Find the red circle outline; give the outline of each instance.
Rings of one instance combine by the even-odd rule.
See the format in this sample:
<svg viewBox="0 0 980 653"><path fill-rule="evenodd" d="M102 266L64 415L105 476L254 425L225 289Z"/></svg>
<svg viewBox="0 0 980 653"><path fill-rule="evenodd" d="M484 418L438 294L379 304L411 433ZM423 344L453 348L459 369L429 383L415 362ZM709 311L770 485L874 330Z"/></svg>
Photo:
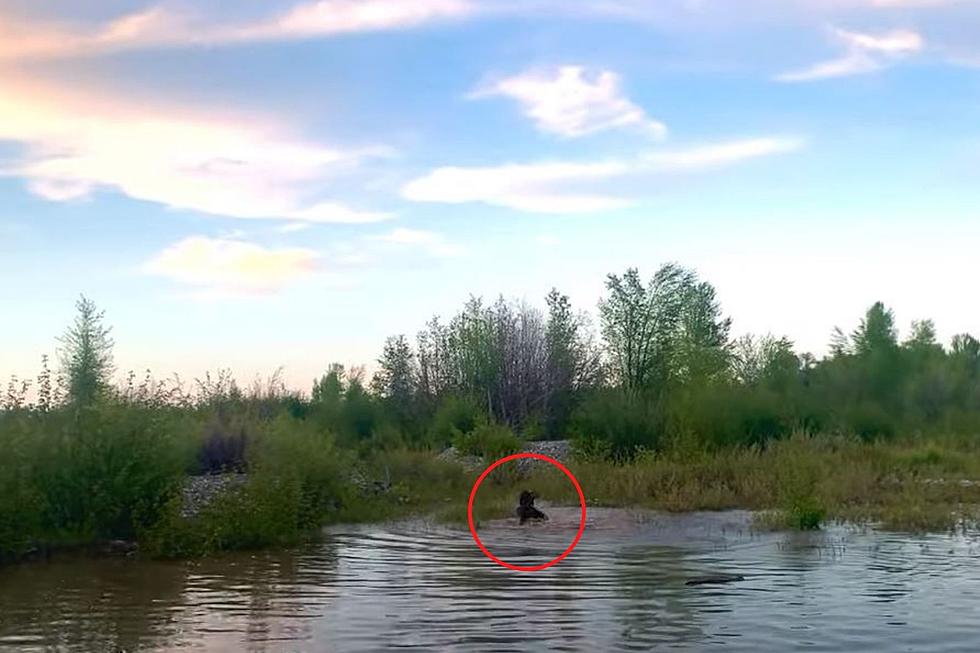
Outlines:
<svg viewBox="0 0 980 653"><path fill-rule="evenodd" d="M489 559L511 570L530 572L543 570L556 564L568 556L580 541L586 525L586 502L581 486L573 474L563 465L553 458L542 454L526 452L509 455L500 459L489 466L477 479L470 493L468 503L468 522L470 531L478 547ZM563 553L548 562L533 566L521 566L508 563L494 556L485 546L477 535L473 517L473 509L475 497L480 485L493 469L507 462L522 458L531 458L546 461L560 469L571 481L579 496L581 508L581 515L579 528L572 542Z"/></svg>

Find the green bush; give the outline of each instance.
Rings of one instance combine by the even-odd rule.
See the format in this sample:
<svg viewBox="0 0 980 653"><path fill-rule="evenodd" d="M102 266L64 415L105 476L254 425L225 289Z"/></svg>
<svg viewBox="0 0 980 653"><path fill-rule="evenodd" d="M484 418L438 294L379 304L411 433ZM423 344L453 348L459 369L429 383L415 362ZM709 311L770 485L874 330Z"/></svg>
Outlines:
<svg viewBox="0 0 980 653"><path fill-rule="evenodd" d="M487 420L486 414L476 402L469 398L450 395L441 402L434 415L430 429L430 439L433 445L440 448L452 443L458 433L468 433Z"/></svg>
<svg viewBox="0 0 980 653"><path fill-rule="evenodd" d="M578 435L572 439L572 447L574 455L577 460L588 462L600 462L612 459L612 446L610 442L604 439L593 436Z"/></svg>
<svg viewBox="0 0 980 653"><path fill-rule="evenodd" d="M572 418L571 432L576 440L583 443L589 439L600 439L608 442L611 456L617 459L631 459L640 448L655 450L660 448L664 434L665 418L659 402L643 397L632 397L614 390L600 391L584 401Z"/></svg>
<svg viewBox="0 0 980 653"><path fill-rule="evenodd" d="M335 448L333 436L319 432L312 424L282 414L272 422L258 426L254 444L250 449L249 480L245 486L219 498L196 517L186 520L179 516L179 504L170 504L167 516L147 534L146 541L150 552L164 556L201 555L218 550L251 549L297 541L328 520L331 514L339 511L350 495L345 470L350 468L350 454Z"/></svg>
<svg viewBox="0 0 980 653"><path fill-rule="evenodd" d="M467 455L481 456L489 460L495 460L521 450L521 441L510 428L504 425L489 423L480 424L468 432L457 431L453 440L453 444L462 454Z"/></svg>
<svg viewBox="0 0 980 653"><path fill-rule="evenodd" d="M33 476L32 459L37 453L34 438L36 429L30 427L37 421L26 415L2 415L0 419L0 448L3 452L0 462L0 561L17 558L30 550L39 536L41 525L41 516L44 510L44 498L39 491Z"/></svg>
<svg viewBox="0 0 980 653"><path fill-rule="evenodd" d="M817 530L826 518L826 511L814 496L799 496L793 498L787 508L785 513L787 525L797 530Z"/></svg>
<svg viewBox="0 0 980 653"><path fill-rule="evenodd" d="M123 404L103 403L94 406L45 418L38 434L39 457L35 466L36 482L44 500L43 528L50 534L68 539L111 538L129 539L158 519L165 504L176 491L193 452L191 439L183 435L189 427L187 421L168 412Z"/></svg>

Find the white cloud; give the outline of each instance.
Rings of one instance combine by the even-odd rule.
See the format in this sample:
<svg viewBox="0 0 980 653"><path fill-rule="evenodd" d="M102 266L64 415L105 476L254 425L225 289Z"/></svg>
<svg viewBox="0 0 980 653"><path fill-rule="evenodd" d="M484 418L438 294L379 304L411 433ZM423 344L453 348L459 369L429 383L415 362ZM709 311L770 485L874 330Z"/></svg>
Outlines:
<svg viewBox="0 0 980 653"><path fill-rule="evenodd" d="M599 180L622 175L629 169L624 163L614 162L579 164L563 162L532 164L511 164L487 167L442 167L408 183L402 188L402 194L406 199L423 202L460 203L478 202L536 213L582 213L621 208L630 205L630 201L599 194L589 194L557 188L561 184Z"/></svg>
<svg viewBox="0 0 980 653"><path fill-rule="evenodd" d="M803 144L800 139L769 137L733 141L678 150L652 153L642 158L652 169L659 171L692 171L727 165L754 158L790 152L799 149Z"/></svg>
<svg viewBox="0 0 980 653"><path fill-rule="evenodd" d="M459 204L477 202L533 213L589 213L624 208L636 203L632 199L599 192L586 194L577 188L583 183L604 181L629 176L640 176L670 172L690 172L727 165L754 158L793 151L803 146L800 139L769 137L724 142L642 155L631 160L616 160L588 163L553 162L531 164L512 164L484 167L442 167L407 183L402 189L402 196L413 201ZM575 184L575 189L568 189L569 184Z"/></svg>
<svg viewBox="0 0 980 653"><path fill-rule="evenodd" d="M239 240L191 236L167 247L144 265L143 270L147 273L164 277L182 284L218 294L255 293L273 293L294 282L311 276L317 269L319 255L313 250L302 248L269 249L256 244Z"/></svg>
<svg viewBox="0 0 980 653"><path fill-rule="evenodd" d="M464 252L462 247L449 241L444 235L436 232L404 228L397 228L387 233L370 237L372 240L400 247L418 248L433 256L441 258L449 258L459 256Z"/></svg>
<svg viewBox="0 0 980 653"><path fill-rule="evenodd" d="M563 66L558 68L532 70L497 81L472 93L471 98L502 96L512 98L521 104L526 115L531 118L540 130L569 138L582 136L610 129L629 128L641 131L658 138L666 133L666 125L648 117L644 110L623 95L618 74L608 70L590 72L579 66Z"/></svg>
<svg viewBox="0 0 980 653"><path fill-rule="evenodd" d="M777 81L790 82L810 81L869 73L883 68L897 60L915 54L924 48L924 40L918 33L908 30L897 30L876 34L861 33L832 28L833 37L846 48L846 54L839 58L815 64L806 68L781 74L776 77Z"/></svg>
<svg viewBox="0 0 980 653"><path fill-rule="evenodd" d="M83 198L100 189L112 189L136 199L159 203L171 207L236 218L277 218L298 221L358 223L374 222L391 217L383 213L359 211L330 202L306 200L332 172L351 167L376 152L345 150L297 140L286 135L277 125L225 116L189 112L181 107L147 107L106 95L89 95L5 76L0 79L0 140L25 144L27 153L19 160L4 167L0 174L25 178L31 191L54 202Z"/></svg>
<svg viewBox="0 0 980 653"><path fill-rule="evenodd" d="M0 59L89 55L150 47L205 46L233 43L300 39L349 33L413 28L430 22L463 18L477 12L477 7L468 0L321 0L299 4L283 12L255 21L236 24L198 13L180 13L163 6L155 6L96 25L28 24L5 20L6 26L0 28Z"/></svg>
<svg viewBox="0 0 980 653"><path fill-rule="evenodd" d="M924 44L922 37L916 32L908 30L895 30L875 35L835 29L834 32L840 40L854 49L872 52L879 52L890 55L901 55L910 54L920 51Z"/></svg>

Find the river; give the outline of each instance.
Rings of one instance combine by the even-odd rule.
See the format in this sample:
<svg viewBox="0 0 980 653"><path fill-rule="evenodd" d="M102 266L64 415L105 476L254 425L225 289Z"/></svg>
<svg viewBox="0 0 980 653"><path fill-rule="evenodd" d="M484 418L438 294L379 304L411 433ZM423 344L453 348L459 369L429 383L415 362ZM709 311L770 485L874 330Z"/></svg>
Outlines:
<svg viewBox="0 0 980 653"><path fill-rule="evenodd" d="M468 533L420 521L330 528L319 542L290 550L225 555L198 561L164 562L124 559L65 558L0 568L0 651L220 651L584 651L677 650L708 651L980 651L980 541L960 535L909 536L840 525L811 533L754 532L748 514L736 512L636 517L594 510L581 542L569 557L548 570L532 573L508 571L485 558ZM569 543L575 527L557 520L547 527L483 526L480 535L497 557L518 564L536 564L553 557ZM692 578L715 573L740 574L743 581L716 585L687 585Z"/></svg>

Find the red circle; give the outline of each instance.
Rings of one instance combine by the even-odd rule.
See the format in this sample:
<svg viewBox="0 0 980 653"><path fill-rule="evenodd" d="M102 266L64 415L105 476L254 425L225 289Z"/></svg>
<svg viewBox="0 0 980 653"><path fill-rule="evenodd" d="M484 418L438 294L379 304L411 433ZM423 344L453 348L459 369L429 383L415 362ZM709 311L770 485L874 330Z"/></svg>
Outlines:
<svg viewBox="0 0 980 653"><path fill-rule="evenodd" d="M572 473L563 465L553 458L542 454L525 452L507 456L498 460L492 464L479 476L474 485L469 496L468 507L468 520L470 531L476 543L482 552L491 560L511 570L531 572L545 569L556 564L569 555L579 542L583 534L586 522L586 503L583 491L579 483ZM579 528L572 542L565 551L550 561L539 565L531 566L522 566L510 564L496 557L486 548L477 535L473 517L473 507L476 494L480 485L493 469L507 462L522 458L532 458L546 461L560 469L571 481L579 496L581 508L581 516Z"/></svg>

